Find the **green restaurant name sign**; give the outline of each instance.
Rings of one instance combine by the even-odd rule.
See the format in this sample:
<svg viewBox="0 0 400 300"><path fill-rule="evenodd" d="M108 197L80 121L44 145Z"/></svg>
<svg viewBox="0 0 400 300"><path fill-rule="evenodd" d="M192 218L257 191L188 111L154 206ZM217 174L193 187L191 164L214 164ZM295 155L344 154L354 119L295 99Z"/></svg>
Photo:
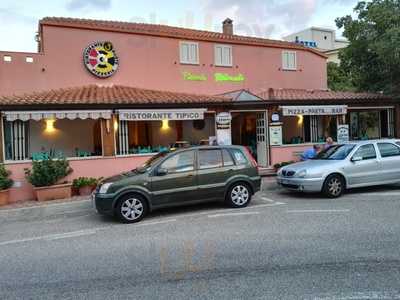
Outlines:
<svg viewBox="0 0 400 300"><path fill-rule="evenodd" d="M207 76L203 74L194 74L190 72L183 72L183 76L184 80L193 81L205 81L207 80Z"/></svg>
<svg viewBox="0 0 400 300"><path fill-rule="evenodd" d="M242 74L235 75L231 75L224 73L214 73L214 78L215 82L231 82L236 83L245 81L245 76ZM190 72L183 72L182 75L183 75L183 79L189 81L207 81L208 79L207 75L203 74L194 74Z"/></svg>
<svg viewBox="0 0 400 300"><path fill-rule="evenodd" d="M242 82L246 79L245 78L243 74L234 75L236 76L229 75L225 73L215 73L214 76L216 82Z"/></svg>

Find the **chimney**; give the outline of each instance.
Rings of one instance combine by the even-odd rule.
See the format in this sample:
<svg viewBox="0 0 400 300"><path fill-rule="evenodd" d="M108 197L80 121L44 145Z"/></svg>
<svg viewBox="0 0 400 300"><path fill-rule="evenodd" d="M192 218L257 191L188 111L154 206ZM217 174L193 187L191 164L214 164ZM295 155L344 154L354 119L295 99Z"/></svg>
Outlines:
<svg viewBox="0 0 400 300"><path fill-rule="evenodd" d="M223 26L223 34L232 35L233 35L233 20L232 20L228 18L226 19L222 22Z"/></svg>

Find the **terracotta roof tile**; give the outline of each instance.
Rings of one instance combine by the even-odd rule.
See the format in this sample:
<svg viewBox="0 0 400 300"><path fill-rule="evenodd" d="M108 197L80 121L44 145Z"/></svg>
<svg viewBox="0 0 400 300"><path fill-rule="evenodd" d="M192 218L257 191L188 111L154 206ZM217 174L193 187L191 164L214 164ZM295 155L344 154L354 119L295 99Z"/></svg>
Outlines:
<svg viewBox="0 0 400 300"><path fill-rule="evenodd" d="M177 38L229 43L273 47L293 49L297 49L312 52L323 57L327 57L325 54L314 49L310 48L294 43L285 41L246 36L225 34L218 32L199 30L155 24L137 23L114 21L98 20L60 17L45 17L39 21L39 25L46 25L68 27L85 29L109 31L124 32L129 33L149 35Z"/></svg>
<svg viewBox="0 0 400 300"><path fill-rule="evenodd" d="M21 94L22 95L0 96L0 106L23 105L76 105L95 104L99 105L104 104L171 104L222 103L227 102L231 102L231 99L227 97L206 95L202 95L151 90L118 85L107 86L91 85L87 86L64 88L46 91Z"/></svg>
<svg viewBox="0 0 400 300"><path fill-rule="evenodd" d="M314 104L318 103L318 101L329 101L344 102L348 101L355 102L360 102L374 100L392 100L390 96L378 93L366 93L344 92L336 92L328 90L317 90L295 89L271 89L265 91L258 94L257 95L267 101L272 102L279 102L302 101L311 102Z"/></svg>

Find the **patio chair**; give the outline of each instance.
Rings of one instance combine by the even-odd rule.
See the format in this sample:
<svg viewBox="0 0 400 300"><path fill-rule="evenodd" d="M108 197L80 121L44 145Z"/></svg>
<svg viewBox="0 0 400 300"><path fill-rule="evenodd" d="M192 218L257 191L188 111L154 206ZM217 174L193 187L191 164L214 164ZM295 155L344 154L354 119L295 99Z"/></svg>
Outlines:
<svg viewBox="0 0 400 300"><path fill-rule="evenodd" d="M50 156L48 152L33 152L32 155L32 160L37 161L44 160L48 160Z"/></svg>

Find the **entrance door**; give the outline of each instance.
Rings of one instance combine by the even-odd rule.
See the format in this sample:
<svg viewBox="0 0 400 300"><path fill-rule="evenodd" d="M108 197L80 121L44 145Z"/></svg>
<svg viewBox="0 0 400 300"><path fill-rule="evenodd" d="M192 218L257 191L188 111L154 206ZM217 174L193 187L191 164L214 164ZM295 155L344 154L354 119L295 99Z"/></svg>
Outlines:
<svg viewBox="0 0 400 300"><path fill-rule="evenodd" d="M258 112L257 114L256 125L256 129L257 151L257 161L258 165L262 167L267 167L268 165L267 152L267 140L266 119L266 113L264 112Z"/></svg>

